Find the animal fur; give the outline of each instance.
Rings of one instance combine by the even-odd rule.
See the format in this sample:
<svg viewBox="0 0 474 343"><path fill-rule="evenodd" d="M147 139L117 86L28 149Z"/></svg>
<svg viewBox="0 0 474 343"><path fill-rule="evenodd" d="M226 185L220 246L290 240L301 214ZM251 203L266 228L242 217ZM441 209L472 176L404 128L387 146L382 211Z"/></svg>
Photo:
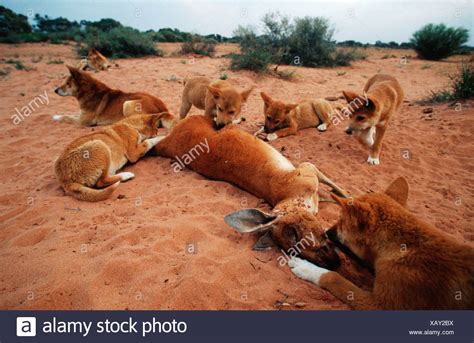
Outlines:
<svg viewBox="0 0 474 343"><path fill-rule="evenodd" d="M196 77L186 81L182 96L182 102L180 112L180 118L182 119L186 117L192 105L205 111L205 115L216 120L217 127L221 127L231 123L238 123L241 119L242 104L245 103L252 90L252 88L246 90L240 93L227 81L222 80L212 81L205 77Z"/></svg>
<svg viewBox="0 0 474 343"><path fill-rule="evenodd" d="M134 174L129 172L114 174L128 162L134 163L147 152L156 145L161 137L156 137L163 118L168 114L166 113L155 115L137 115L126 118L97 132L90 133L71 142L55 162L54 166L56 175L61 185L66 193L78 199L88 201L100 201L108 198L122 181L126 181L134 177Z"/></svg>
<svg viewBox="0 0 474 343"><path fill-rule="evenodd" d="M112 89L103 83L95 79L89 74L72 67L68 66L70 74L61 86L55 89L56 93L61 96L72 96L77 99L81 112L76 115L54 115L52 120L82 125L82 126L105 125L117 122L125 117L123 109L125 103L130 100L138 100L138 109L133 113L155 113L168 112L166 105L159 99L146 93L130 93L115 89Z"/></svg>
<svg viewBox="0 0 474 343"><path fill-rule="evenodd" d="M267 140L272 140L290 135L295 135L300 130L307 128L316 127L320 131L325 131L331 125L331 118L334 112L334 109L330 102L324 99L318 99L311 101L302 102L298 104L284 103L281 101L272 99L268 94L261 92L261 96L264 102L265 127L266 137Z"/></svg>
<svg viewBox="0 0 474 343"><path fill-rule="evenodd" d="M419 218L405 208L408 195L408 184L404 178L397 178L384 193L372 193L353 199L343 199L333 196L342 209L341 218L335 226L327 231L328 237L333 241L343 244L361 259L374 267L375 275L373 291L364 291L337 273L315 266L305 260L295 259L290 261L290 266L296 275L326 289L339 299L355 309L418 310L445 310L474 309L474 249L472 244L462 243Z"/></svg>
<svg viewBox="0 0 474 343"><path fill-rule="evenodd" d="M393 76L380 74L377 74L368 80L363 90L364 94L360 95L351 91L343 91L343 95L350 106L352 112L346 133L350 134L354 134L359 141L370 149L369 157L367 163L377 165L380 163L380 154L382 146L382 141L389 123L392 118L402 105L404 94L403 90L398 82Z"/></svg>
<svg viewBox="0 0 474 343"><path fill-rule="evenodd" d="M300 254L317 263L333 269L339 262L337 254L328 245L320 225L315 215L318 210L320 181L338 189L340 194L345 194L312 164L304 162L296 168L282 155L268 144L241 130L236 125L229 125L216 132L211 118L203 116L192 116L178 122L171 131L155 148L157 155L172 158L185 154L206 140L210 152L201 154L191 161L189 168L209 178L229 182L265 200L274 207L272 215L265 215L268 221L264 223L255 223L254 231L271 229L273 239L285 249L290 249L298 240L311 233L316 241L314 245L306 247Z"/></svg>

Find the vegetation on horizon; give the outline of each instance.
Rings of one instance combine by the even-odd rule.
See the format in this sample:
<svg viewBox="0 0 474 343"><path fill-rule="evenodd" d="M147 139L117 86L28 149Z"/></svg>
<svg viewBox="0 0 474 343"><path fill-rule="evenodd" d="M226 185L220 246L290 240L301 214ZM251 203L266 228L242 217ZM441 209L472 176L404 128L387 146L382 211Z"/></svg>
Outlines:
<svg viewBox="0 0 474 343"><path fill-rule="evenodd" d="M420 57L429 60L439 60L450 56L457 53L464 53L467 49L465 45L469 39L469 31L464 28L456 28L448 27L443 24L427 24L413 34L411 41L413 47Z"/></svg>
<svg viewBox="0 0 474 343"><path fill-rule="evenodd" d="M96 48L108 57L138 57L148 55L161 55L160 50L156 48L156 43L167 42L182 43L180 52L213 56L216 43L231 42L240 44L241 54L231 54L231 69L248 69L258 72L266 72L270 64L302 65L311 67L328 66L347 66L354 60L366 58L365 53L359 48L376 47L381 48L404 49L414 48L421 58L436 60L455 54L468 54L474 49L464 45L468 41L469 35L468 30L461 28L449 28L442 24L427 24L415 33L410 42L397 43L393 41L386 43L377 40L374 44L366 44L351 40L336 42L333 38L334 30L327 19L319 17L305 17L292 20L277 13L269 13L262 19L264 31L260 36L251 27L239 27L231 38L217 34L199 35L170 28L162 28L158 30L149 30L144 32L125 26L113 19L107 18L96 21L71 21L64 17L53 18L36 14L32 26L26 16L15 12L0 5L0 43L49 42L55 44L76 42L79 54L84 56L89 48Z"/></svg>
<svg viewBox="0 0 474 343"><path fill-rule="evenodd" d="M342 49L338 47L333 39L334 30L327 19L320 17L311 17L295 18L292 22L288 17L275 13L268 13L262 20L264 31L262 35L258 35L253 28L240 26L234 33L238 40L240 45L241 53L231 55L231 69L248 69L259 73L267 71L270 64L296 65L309 67L346 66L356 59L365 58L364 54L356 53L356 48L348 49Z"/></svg>

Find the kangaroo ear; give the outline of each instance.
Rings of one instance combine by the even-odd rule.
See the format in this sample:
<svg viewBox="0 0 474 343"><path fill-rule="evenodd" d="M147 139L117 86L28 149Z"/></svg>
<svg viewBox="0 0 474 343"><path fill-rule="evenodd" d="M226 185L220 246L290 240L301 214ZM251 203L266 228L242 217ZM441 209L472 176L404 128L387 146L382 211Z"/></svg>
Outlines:
<svg viewBox="0 0 474 343"><path fill-rule="evenodd" d="M343 209L347 209L351 206L352 206L354 199L350 197L351 198L346 198L340 197L333 193L328 193L335 202L337 204L343 208Z"/></svg>
<svg viewBox="0 0 474 343"><path fill-rule="evenodd" d="M242 92L241 93L241 97L243 102L246 102L248 98L254 87L250 87L250 88Z"/></svg>
<svg viewBox="0 0 474 343"><path fill-rule="evenodd" d="M406 206L408 197L409 190L409 186L408 183L404 177L399 177L391 183L387 189L386 188L385 194L386 194L403 206Z"/></svg>
<svg viewBox="0 0 474 343"><path fill-rule="evenodd" d="M264 103L268 105L269 104L272 102L272 98L267 94L265 92L261 92L260 95L264 102Z"/></svg>
<svg viewBox="0 0 474 343"><path fill-rule="evenodd" d="M352 91L344 91L342 92L344 97L348 103L352 102L354 99L358 97L358 94Z"/></svg>
<svg viewBox="0 0 474 343"><path fill-rule="evenodd" d="M211 85L209 85L208 88L209 91L216 99L222 96L222 91L218 88Z"/></svg>
<svg viewBox="0 0 474 343"><path fill-rule="evenodd" d="M272 228L272 227L277 221L279 217L277 215L265 213L257 209L245 209L226 215L223 220L229 225L241 233L248 233L261 231Z"/></svg>
<svg viewBox="0 0 474 343"><path fill-rule="evenodd" d="M72 77L77 80L81 77L80 71L76 68L69 65L65 66L67 67Z"/></svg>

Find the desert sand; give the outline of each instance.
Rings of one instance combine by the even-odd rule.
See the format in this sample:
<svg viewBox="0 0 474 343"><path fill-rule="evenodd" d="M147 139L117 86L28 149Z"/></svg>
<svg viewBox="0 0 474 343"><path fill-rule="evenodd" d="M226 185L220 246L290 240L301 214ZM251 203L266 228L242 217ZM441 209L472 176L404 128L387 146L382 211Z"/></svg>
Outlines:
<svg viewBox="0 0 474 343"><path fill-rule="evenodd" d="M279 249L260 252L251 249L257 237L240 235L225 224L223 218L226 214L243 208L256 206L269 209L259 199L229 184L209 180L189 170L174 172L169 159L150 156L124 168L136 174L135 179L121 185L109 200L97 203L80 202L64 194L54 176L53 161L71 140L98 128L80 128L50 120L52 115L74 113L79 111L75 98L61 98L52 91L66 75L65 63L75 65L78 60L72 45L24 44L17 46L0 44L0 69L10 69L9 74L0 77L1 194L0 199L0 309L7 309L319 309L348 309L345 305L324 290L296 278L289 269L278 265ZM294 80L288 81L271 76L259 76L247 71L235 72L227 70L228 59L222 57L210 58L174 57L170 54L179 47L175 44L163 44L168 56L117 60L120 67L93 75L112 87L132 91L145 91L160 97L174 114L178 114L183 78L200 75L216 78L225 73L233 84L242 89L252 85L256 87L244 112L246 119L241 128L252 133L263 120L263 105L258 92L264 90L275 98L297 101L319 97L339 97L343 89L361 90L367 79L377 72L390 73L398 78L406 93L406 101L388 129L379 167L366 164L367 152L353 137L344 134L345 124L330 127L326 134L310 129L270 143L297 165L305 161L312 162L354 196L383 189L396 177L405 176L411 186L408 209L461 241L473 242L474 188L474 115L473 102L433 105L433 113L422 113L426 107L414 103L428 95L429 91L446 87L459 67L460 55L441 62L428 62L417 59L413 51L380 49L369 49L367 60L357 61L351 67L314 69L297 67ZM10 117L41 94L48 97L15 125ZM338 207L332 204L322 204L319 217L327 227L338 219ZM17 70L5 61L17 58L32 70ZM218 46L217 57L235 50L235 45ZM64 64L53 64L53 60L62 60ZM200 114L194 107L190 114Z"/></svg>

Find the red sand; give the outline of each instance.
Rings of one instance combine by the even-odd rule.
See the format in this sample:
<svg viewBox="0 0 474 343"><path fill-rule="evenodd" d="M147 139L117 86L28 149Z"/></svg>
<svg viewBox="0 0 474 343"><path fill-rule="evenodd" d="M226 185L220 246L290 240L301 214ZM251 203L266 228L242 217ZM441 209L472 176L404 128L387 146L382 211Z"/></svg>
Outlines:
<svg viewBox="0 0 474 343"><path fill-rule="evenodd" d="M208 180L187 169L175 174L168 159L148 157L124 169L135 173L136 179L123 184L109 200L98 203L81 202L64 195L53 173L53 162L69 141L95 129L52 122L51 115L79 111L75 98L60 98L53 91L67 71L63 64L49 64L48 60L61 59L72 66L77 63L72 46L25 44L17 46L0 45L0 59L16 58L35 70L19 71L0 61L0 69L10 68L10 74L0 77L1 145L0 163L2 172L0 203L0 309L344 309L348 308L327 292L298 279L277 263L278 251L258 252L250 250L256 237L240 235L224 224L223 217L229 212L257 205L260 200L229 184ZM433 106L434 112L426 115L414 101L426 96L430 90L444 88L449 84L449 74L457 72L459 56L440 62L426 62L414 58L402 59L403 50L371 49L367 60L357 62L351 67L332 69L297 68L295 81L284 81L271 76L259 77L250 72L227 71L228 60L224 58L189 59L185 57L147 58L119 60L120 67L94 75L113 87L134 91L144 91L160 96L176 115L179 110L182 84L171 80L188 76L204 75L214 78L225 72L236 86L243 88L253 84L257 88L250 97L243 129L255 132L257 122L263 121L262 106L259 91L264 90L274 97L294 101L319 97L339 96L342 89L361 90L366 80L377 71L396 75L405 90L407 101L388 129L379 167L366 164L367 152L353 138L344 134L344 124L332 127L323 135L313 128L271 143L295 164L309 160L354 195L383 189L397 176L405 176L411 185L408 207L430 223L464 241L474 241L472 224L474 184L473 134L474 122L472 103L464 103L460 111L446 104ZM18 125L13 125L10 116L46 90L50 105L41 105ZM334 205L323 204L320 217L327 226L337 220L338 210ZM234 50L232 45L218 46L218 55ZM178 49L177 45L167 44L163 47L168 53Z"/></svg>

